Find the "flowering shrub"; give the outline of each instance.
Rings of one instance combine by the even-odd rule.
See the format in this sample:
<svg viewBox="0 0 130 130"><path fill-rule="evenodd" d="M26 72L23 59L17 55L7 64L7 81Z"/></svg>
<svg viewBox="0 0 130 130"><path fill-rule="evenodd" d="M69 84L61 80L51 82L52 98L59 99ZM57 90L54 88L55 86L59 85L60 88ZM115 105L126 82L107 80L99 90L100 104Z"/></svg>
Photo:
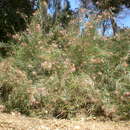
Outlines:
<svg viewBox="0 0 130 130"><path fill-rule="evenodd" d="M48 34L42 34L42 30L40 28L39 22L35 16L28 28L25 32L21 33L17 39L17 45L13 47L13 52L10 59L4 59L0 64L0 81L1 85L0 89L1 93L1 96L6 95L6 109L9 111L16 110L23 113L30 115L36 115L40 117L48 117L53 116L59 118L69 118L74 117L82 111L83 111L86 118L89 116L101 116L108 117L111 119L123 119L130 118L129 110L130 106L129 98L130 96L130 89L129 85L130 81L129 64L129 30L120 33L116 36L109 38L95 36L95 30L93 30L93 26L90 26L90 30L86 31L84 37L76 37L77 31L75 26L71 25L65 30L60 30L61 28L57 26L51 30Z"/></svg>

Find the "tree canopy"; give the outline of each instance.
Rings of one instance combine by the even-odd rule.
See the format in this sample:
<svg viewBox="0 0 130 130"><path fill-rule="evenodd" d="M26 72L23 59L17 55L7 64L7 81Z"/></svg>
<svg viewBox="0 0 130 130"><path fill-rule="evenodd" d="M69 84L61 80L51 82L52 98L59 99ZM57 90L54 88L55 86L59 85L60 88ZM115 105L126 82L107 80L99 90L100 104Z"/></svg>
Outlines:
<svg viewBox="0 0 130 130"><path fill-rule="evenodd" d="M7 37L15 32L17 32L25 29L28 21L34 10L34 4L36 3L41 4L36 6L42 6L42 19L44 19L43 26L45 26L46 18L48 9L51 9L53 13L53 17L51 18L52 22L52 24L56 23L57 18L63 27L65 27L68 23L72 14L72 10L70 9L70 5L69 0L0 0L0 40L4 40L8 38ZM99 10L101 13L105 11L105 10L110 11L114 14L111 17L111 24L113 20L113 23L116 25L113 19L112 18L115 15L118 14L119 11L122 10L122 5L124 5L129 8L130 6L130 1L126 0L79 0L81 3L81 8L87 8L90 3L92 3L98 11Z"/></svg>
<svg viewBox="0 0 130 130"><path fill-rule="evenodd" d="M91 3L89 2L93 2L93 3L97 8L101 10L101 11L110 9L115 13L117 13L122 9L121 6L124 5L127 7L130 7L130 1L128 0L79 0L85 5L83 6L87 6L87 4Z"/></svg>
<svg viewBox="0 0 130 130"><path fill-rule="evenodd" d="M0 0L0 40L4 40L11 34L18 31L24 30L26 28L26 24L28 20L28 18L32 15L33 11L33 8L35 0L32 1L28 0Z"/></svg>

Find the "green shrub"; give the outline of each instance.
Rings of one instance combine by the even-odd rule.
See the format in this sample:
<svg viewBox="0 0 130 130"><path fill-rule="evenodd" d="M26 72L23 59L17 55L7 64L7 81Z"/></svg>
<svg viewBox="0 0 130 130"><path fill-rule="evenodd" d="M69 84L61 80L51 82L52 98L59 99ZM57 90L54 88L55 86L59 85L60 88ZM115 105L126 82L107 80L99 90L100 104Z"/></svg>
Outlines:
<svg viewBox="0 0 130 130"><path fill-rule="evenodd" d="M24 89L25 86L24 85L23 88L22 88L18 88L9 95L8 99L5 103L5 107L6 107L5 111L7 112L16 111L21 113L22 114L30 115L31 106L30 103L29 95L26 90L27 89ZM23 86L21 86L19 86L21 87Z"/></svg>

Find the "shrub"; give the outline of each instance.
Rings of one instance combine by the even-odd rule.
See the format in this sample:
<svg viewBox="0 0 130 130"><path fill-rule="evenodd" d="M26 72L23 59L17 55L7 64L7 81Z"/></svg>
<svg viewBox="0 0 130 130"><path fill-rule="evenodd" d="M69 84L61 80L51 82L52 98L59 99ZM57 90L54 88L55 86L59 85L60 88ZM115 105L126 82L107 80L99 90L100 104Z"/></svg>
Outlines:
<svg viewBox="0 0 130 130"><path fill-rule="evenodd" d="M103 116L108 117L111 119L124 119L129 118L129 90L130 92L129 83L129 34L129 30L121 33L114 37L108 38L95 36L95 31L90 29L87 33L89 37L86 36L78 37L73 36L74 32L71 33L71 26L69 29L58 31L59 26L57 26L51 31L47 35L41 33L42 31L39 22L35 16L34 19L27 30L23 33L21 33L18 42L19 45L14 46L14 55L11 56L13 60L4 61L5 63L1 62L2 69L0 69L1 73L0 75L2 85L6 86L3 91L7 96L6 107L9 111L13 110L17 110L22 113L25 113L29 115L36 115L42 117L48 117L53 116L59 118L70 118L74 117L79 113L84 112L85 117L92 116ZM5 70L9 73L5 73L4 69ZM6 69L2 68L6 67Z"/></svg>

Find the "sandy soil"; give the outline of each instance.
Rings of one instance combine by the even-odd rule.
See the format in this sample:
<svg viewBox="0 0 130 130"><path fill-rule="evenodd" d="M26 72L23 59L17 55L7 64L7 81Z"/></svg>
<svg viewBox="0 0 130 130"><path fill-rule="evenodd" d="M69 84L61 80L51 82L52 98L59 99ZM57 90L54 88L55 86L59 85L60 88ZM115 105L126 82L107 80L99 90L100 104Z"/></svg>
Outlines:
<svg viewBox="0 0 130 130"><path fill-rule="evenodd" d="M0 130L130 130L130 121L126 122L116 122L108 121L104 122L93 120L86 121L82 120L77 120L79 121L73 120L66 120L48 119L44 119L32 118L13 113L11 114L0 113Z"/></svg>

